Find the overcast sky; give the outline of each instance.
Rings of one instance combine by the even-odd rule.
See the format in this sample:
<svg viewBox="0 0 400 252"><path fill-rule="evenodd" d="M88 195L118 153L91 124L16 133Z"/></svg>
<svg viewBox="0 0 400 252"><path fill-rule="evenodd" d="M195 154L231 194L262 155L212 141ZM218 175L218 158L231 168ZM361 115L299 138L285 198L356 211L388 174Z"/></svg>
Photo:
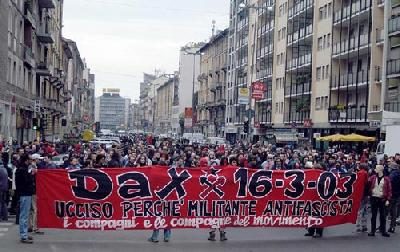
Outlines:
<svg viewBox="0 0 400 252"><path fill-rule="evenodd" d="M205 41L211 36L212 20L216 20L217 29L224 29L228 26L229 0L95 0L64 0L64 21L63 36L76 41L81 55L86 61L91 70L96 76L96 96L100 95L103 87L113 87L120 88L123 96L138 100L139 94L139 86L144 72L153 73L156 68L169 73L179 69L179 48L189 42Z"/></svg>

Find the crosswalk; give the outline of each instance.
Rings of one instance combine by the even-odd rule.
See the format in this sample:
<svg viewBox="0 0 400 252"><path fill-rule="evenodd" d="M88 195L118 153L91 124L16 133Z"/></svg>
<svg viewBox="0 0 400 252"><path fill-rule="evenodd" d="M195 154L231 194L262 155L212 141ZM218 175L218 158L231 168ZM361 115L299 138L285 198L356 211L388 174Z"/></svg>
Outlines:
<svg viewBox="0 0 400 252"><path fill-rule="evenodd" d="M15 222L15 220L10 219L7 221L1 221L0 224L0 238L4 236L11 228L11 227Z"/></svg>

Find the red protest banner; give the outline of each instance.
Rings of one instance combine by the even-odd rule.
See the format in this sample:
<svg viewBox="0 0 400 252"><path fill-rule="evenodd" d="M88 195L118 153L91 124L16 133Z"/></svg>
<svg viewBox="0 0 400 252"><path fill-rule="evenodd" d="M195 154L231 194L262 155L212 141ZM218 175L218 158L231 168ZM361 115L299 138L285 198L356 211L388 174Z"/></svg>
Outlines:
<svg viewBox="0 0 400 252"><path fill-rule="evenodd" d="M124 169L105 169L99 170L91 169L71 171L61 170L41 170L37 175L37 187L39 227L44 228L101 230L121 230L169 228L250 227L324 227L346 223L355 223L366 179L365 173L338 174L316 170L296 170L280 171L252 170L243 168L229 167L206 169L180 169L155 166L146 168Z"/></svg>

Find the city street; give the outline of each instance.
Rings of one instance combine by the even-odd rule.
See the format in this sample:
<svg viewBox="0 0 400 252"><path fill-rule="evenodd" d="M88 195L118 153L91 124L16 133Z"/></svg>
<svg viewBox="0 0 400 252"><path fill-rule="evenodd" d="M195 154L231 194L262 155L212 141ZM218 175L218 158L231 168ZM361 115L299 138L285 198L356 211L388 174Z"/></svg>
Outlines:
<svg viewBox="0 0 400 252"><path fill-rule="evenodd" d="M12 225L4 235L0 237L0 251L15 252L39 252L46 251L57 252L86 251L111 251L115 252L124 251L194 251L253 251L325 251L361 251L365 252L372 251L376 252L378 247L380 251L398 251L398 233L389 238L383 238L379 234L374 238L369 237L365 234L358 234L352 233L353 225L345 225L329 228L325 232L324 239L315 239L304 236L304 229L278 229L264 228L231 229L227 231L229 240L225 242L208 242L207 237L207 230L175 230L172 235L172 239L168 244L161 241L157 244L149 243L147 239L151 231L123 231L109 232L46 230L44 236L34 236L36 242L31 245L18 243L18 226Z"/></svg>

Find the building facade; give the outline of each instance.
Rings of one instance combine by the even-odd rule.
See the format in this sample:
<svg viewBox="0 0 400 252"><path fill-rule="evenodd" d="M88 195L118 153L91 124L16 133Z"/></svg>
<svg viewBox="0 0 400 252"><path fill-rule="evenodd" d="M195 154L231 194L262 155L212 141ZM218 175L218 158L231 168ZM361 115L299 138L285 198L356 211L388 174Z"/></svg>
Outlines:
<svg viewBox="0 0 400 252"><path fill-rule="evenodd" d="M200 64L200 74L198 77L199 84L198 96L198 100L196 109L197 113L197 125L196 125L205 136L215 136L224 137L225 129L226 88L227 72L228 66L227 62L228 48L228 29L226 29L213 36L210 41L200 48L201 61Z"/></svg>
<svg viewBox="0 0 400 252"><path fill-rule="evenodd" d="M227 83L226 137L231 140L244 139L265 140L273 136L279 142L279 133L293 133L292 138L286 136L286 141L297 141L301 138L311 142L316 136L334 133L349 133L360 130L363 134L379 136L379 123L386 121L385 117L398 120L398 105L399 40L399 20L398 15L399 1L369 0L319 0L258 0L238 1L232 0L230 8L229 51L229 65ZM254 82L262 83L265 91L262 98L250 99L247 103L239 102L239 89L243 87L248 88L252 97L251 87ZM248 134L243 133L243 122L250 120L251 128Z"/></svg>
<svg viewBox="0 0 400 252"><path fill-rule="evenodd" d="M97 103L99 107L98 111L99 115L99 121L102 129L106 129L115 131L116 130L123 130L127 129L128 121L128 117L129 107L127 99L120 96L120 90L115 88L104 88L103 91L103 95L99 97Z"/></svg>
<svg viewBox="0 0 400 252"><path fill-rule="evenodd" d="M178 76L171 75L169 79L165 81L165 83L161 85L157 88L156 100L155 123L155 129L154 134L173 134L172 119L172 110L174 103L174 93L176 84L179 81Z"/></svg>

